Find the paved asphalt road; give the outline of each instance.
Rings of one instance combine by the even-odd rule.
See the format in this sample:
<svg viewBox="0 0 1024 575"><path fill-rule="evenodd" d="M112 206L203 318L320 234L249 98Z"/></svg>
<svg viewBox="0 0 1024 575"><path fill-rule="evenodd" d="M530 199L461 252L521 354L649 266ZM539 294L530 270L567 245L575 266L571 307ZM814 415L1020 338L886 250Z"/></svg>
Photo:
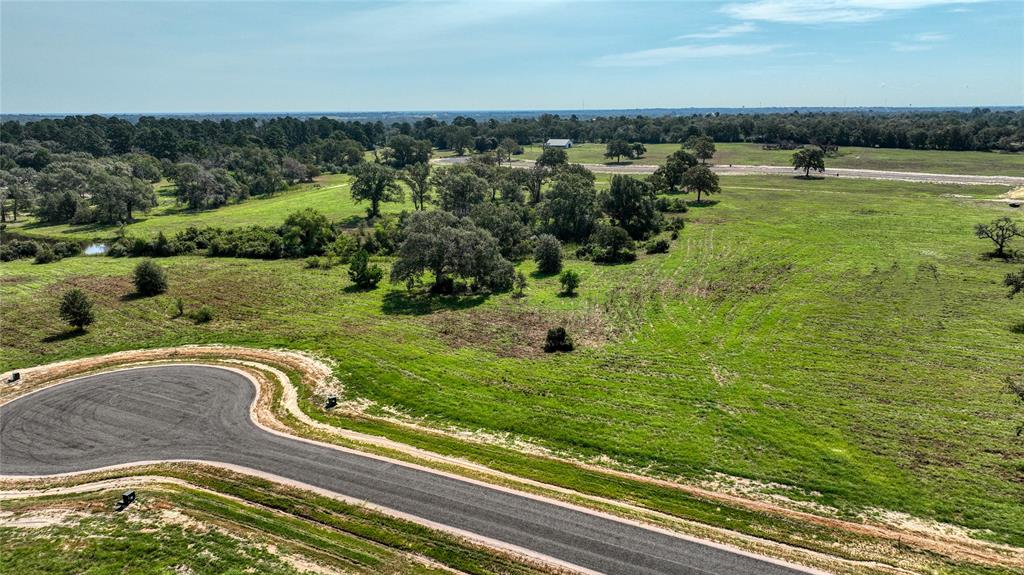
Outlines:
<svg viewBox="0 0 1024 575"><path fill-rule="evenodd" d="M987 176L925 173L842 168L828 168L821 176L827 178L837 177L859 179L891 180L954 184L985 184L1019 186L1024 186L1024 176ZM785 175L794 176L800 174L789 167L781 166L723 165L715 165L711 168L720 175ZM635 164L612 165L600 164L582 164L595 173L646 174L651 174L657 169L657 165ZM441 164L455 164L469 161L469 156L437 158L432 162ZM534 162L527 160L517 160L512 163L512 167L527 168L532 166Z"/></svg>
<svg viewBox="0 0 1024 575"><path fill-rule="evenodd" d="M213 367L193 366L161 366L100 374L43 390L0 406L0 473L7 475L38 475L87 470L110 465L161 459L200 459L238 465L284 477L525 548L595 571L617 574L692 574L767 575L803 573L796 569L602 517L421 470L272 434L254 425L248 411L255 397L254 386L239 373Z"/></svg>

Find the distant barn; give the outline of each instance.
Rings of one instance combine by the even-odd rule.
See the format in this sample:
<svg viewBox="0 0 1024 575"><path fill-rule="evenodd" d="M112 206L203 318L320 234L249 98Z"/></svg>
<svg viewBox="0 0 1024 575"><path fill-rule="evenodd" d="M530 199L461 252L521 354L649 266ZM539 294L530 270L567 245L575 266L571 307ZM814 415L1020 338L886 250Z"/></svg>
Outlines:
<svg viewBox="0 0 1024 575"><path fill-rule="evenodd" d="M570 148L574 145L571 139L548 139L543 145L545 147L566 148Z"/></svg>

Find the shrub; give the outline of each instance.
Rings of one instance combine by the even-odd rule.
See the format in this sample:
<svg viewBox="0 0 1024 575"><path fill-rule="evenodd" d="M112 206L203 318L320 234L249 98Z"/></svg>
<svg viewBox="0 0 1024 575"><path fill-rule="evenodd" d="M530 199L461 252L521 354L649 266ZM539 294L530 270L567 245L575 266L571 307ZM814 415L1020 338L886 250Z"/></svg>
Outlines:
<svg viewBox="0 0 1024 575"><path fill-rule="evenodd" d="M675 230L673 230L670 236L672 240L678 240L679 236L679 232Z"/></svg>
<svg viewBox="0 0 1024 575"><path fill-rule="evenodd" d="M173 255L170 242L162 230L153 242L149 251L153 257L168 257Z"/></svg>
<svg viewBox="0 0 1024 575"><path fill-rule="evenodd" d="M655 241L649 242L646 249L646 254L660 254L669 252L670 245L668 241L663 239L660 239Z"/></svg>
<svg viewBox="0 0 1024 575"><path fill-rule="evenodd" d="M688 211L688 207L685 201L681 198L669 198L661 197L657 199L656 204L657 209L662 212L673 213L684 213Z"/></svg>
<svg viewBox="0 0 1024 575"><path fill-rule="evenodd" d="M48 245L45 244L40 247L35 256L34 260L36 264L43 264L55 262L61 259L59 255Z"/></svg>
<svg viewBox="0 0 1024 575"><path fill-rule="evenodd" d="M337 259L330 255L326 256L313 256L305 259L305 267L308 269L317 269L328 270L333 268L337 263Z"/></svg>
<svg viewBox="0 0 1024 575"><path fill-rule="evenodd" d="M81 254L83 250L80 244L76 242L56 242L52 247L55 253L58 257L59 260L66 257L73 257Z"/></svg>
<svg viewBox="0 0 1024 575"><path fill-rule="evenodd" d="M526 277L521 271L517 271L514 281L514 297L520 298L524 296L524 291L527 285L527 281Z"/></svg>
<svg viewBox="0 0 1024 575"><path fill-rule="evenodd" d="M349 235L345 233L338 233L335 239L327 249L328 255L335 257L339 263L346 264L350 262L353 256L358 250L357 242Z"/></svg>
<svg viewBox="0 0 1024 575"><path fill-rule="evenodd" d="M594 244L593 257L594 261L609 263L616 263L632 261L635 259L634 242L625 229L615 226L602 226L591 236Z"/></svg>
<svg viewBox="0 0 1024 575"><path fill-rule="evenodd" d="M178 318L183 316L185 312L184 301L180 298L175 298L175 313L174 317Z"/></svg>
<svg viewBox="0 0 1024 575"><path fill-rule="evenodd" d="M369 265L369 254L364 250L360 250L353 256L348 273L350 278L356 286L365 289L370 289L375 288L383 276L383 271L377 264Z"/></svg>
<svg viewBox="0 0 1024 575"><path fill-rule="evenodd" d="M129 248L123 243L119 242L113 244L109 249L106 255L109 257L125 257L129 255Z"/></svg>
<svg viewBox="0 0 1024 575"><path fill-rule="evenodd" d="M562 254L561 243L555 236L548 234L541 234L537 239L534 252L534 258L540 272L546 274L552 274L559 273L562 268Z"/></svg>
<svg viewBox="0 0 1024 575"><path fill-rule="evenodd" d="M35 257L40 248L37 242L29 240L11 240L5 242L0 248L0 261L10 261L18 259Z"/></svg>
<svg viewBox="0 0 1024 575"><path fill-rule="evenodd" d="M150 258L139 263L135 268L133 281L138 293L145 296L152 296L166 291L167 287L166 275L163 269Z"/></svg>
<svg viewBox="0 0 1024 575"><path fill-rule="evenodd" d="M195 311L190 314L191 319L197 324L203 324L212 321L214 317L214 311L209 305L203 305Z"/></svg>
<svg viewBox="0 0 1024 575"><path fill-rule="evenodd" d="M562 293L569 296L575 295L575 291L579 286L581 281L578 273L572 270L565 270L560 277L560 283L562 287Z"/></svg>
<svg viewBox="0 0 1024 575"><path fill-rule="evenodd" d="M151 244L143 238L134 238L130 240L131 244L129 249L130 253L133 257L139 257L151 254Z"/></svg>
<svg viewBox="0 0 1024 575"><path fill-rule="evenodd" d="M280 259L284 252L283 240L276 230L257 226L244 227L222 231L215 237L211 239L209 247L209 255L223 257L233 257L263 259Z"/></svg>
<svg viewBox="0 0 1024 575"><path fill-rule="evenodd" d="M75 287L64 294L59 309L59 314L61 319L78 330L84 330L86 326L92 324L95 319L92 307L92 303L84 291Z"/></svg>
<svg viewBox="0 0 1024 575"><path fill-rule="evenodd" d="M544 351L548 353L557 352L568 352L574 349L573 341L564 328L565 327L556 327L548 330L544 347Z"/></svg>

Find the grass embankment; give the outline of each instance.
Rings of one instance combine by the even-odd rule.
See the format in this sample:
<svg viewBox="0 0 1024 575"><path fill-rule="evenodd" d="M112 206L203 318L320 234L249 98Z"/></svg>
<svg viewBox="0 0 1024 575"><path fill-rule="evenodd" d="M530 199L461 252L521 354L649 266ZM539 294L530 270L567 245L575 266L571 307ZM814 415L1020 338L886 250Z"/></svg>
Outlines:
<svg viewBox="0 0 1024 575"><path fill-rule="evenodd" d="M955 174L1024 176L1024 154L985 152L967 152L851 147L841 147L839 155L826 158L827 167ZM793 150L763 150L761 144L733 143L716 143L717 152L711 163L720 164L790 166ZM605 145L597 143L578 144L567 151L570 161L579 163L614 164L615 160L604 157ZM680 148L680 144L648 144L646 156L635 160L623 159L622 164L662 164L667 156ZM523 155L515 157L523 159L537 159L541 150L541 146L526 146Z"/></svg>
<svg viewBox="0 0 1024 575"><path fill-rule="evenodd" d="M119 514L111 508L121 491L112 489L74 495L65 494L3 501L4 516L0 521L0 573L78 573L84 565L89 573L154 573L182 572L200 574L246 573L295 574L319 567L320 572L425 574L450 572L520 574L542 573L538 569L431 529L301 490L285 488L260 479L202 466L163 465L144 468L141 473L188 481L188 487L174 483L146 483L136 489L139 499ZM94 477L116 477L125 472L105 472ZM53 521L51 525L40 525L39 520ZM36 527L25 526L34 519Z"/></svg>
<svg viewBox="0 0 1024 575"><path fill-rule="evenodd" d="M669 253L618 267L569 261L584 278L580 297L558 298L557 278L535 276L530 261L521 265L531 278L523 301L504 295L452 299L414 297L398 285L369 292L350 292L345 270L310 271L298 261L261 261L182 257L164 260L172 282L168 295L143 299L128 298L133 260L75 257L49 266L20 262L1 266L5 322L3 366L10 367L147 346L216 342L309 349L334 358L347 392L437 423L521 436L541 445L585 457L605 457L656 474L698 480L715 473L755 480L758 489L856 512L875 506L979 529L989 539L1024 545L1024 447L1012 437L1016 409L1001 389L1003 377L1020 370L1024 313L1006 299L999 281L1011 266L979 257L989 247L972 236L972 225L1011 211L1003 205L944 196L950 194L996 195L1004 189L889 182L799 180L777 177L729 177L718 205L691 209L688 226ZM82 287L98 300L98 321L85 336L67 335L55 314L57 298L70 285ZM547 327L563 323L582 345L576 353L550 356L538 351ZM201 326L172 316L175 297L216 308L215 321Z"/></svg>

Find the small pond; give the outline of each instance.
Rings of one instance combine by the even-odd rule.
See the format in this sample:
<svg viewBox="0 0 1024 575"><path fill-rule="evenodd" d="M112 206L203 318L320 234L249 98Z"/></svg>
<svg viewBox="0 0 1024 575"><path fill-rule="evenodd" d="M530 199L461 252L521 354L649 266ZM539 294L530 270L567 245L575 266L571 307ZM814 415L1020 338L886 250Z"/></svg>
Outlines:
<svg viewBox="0 0 1024 575"><path fill-rule="evenodd" d="M97 255L101 255L105 254L108 250L108 245L104 243L92 243L84 247L83 254L88 256Z"/></svg>

